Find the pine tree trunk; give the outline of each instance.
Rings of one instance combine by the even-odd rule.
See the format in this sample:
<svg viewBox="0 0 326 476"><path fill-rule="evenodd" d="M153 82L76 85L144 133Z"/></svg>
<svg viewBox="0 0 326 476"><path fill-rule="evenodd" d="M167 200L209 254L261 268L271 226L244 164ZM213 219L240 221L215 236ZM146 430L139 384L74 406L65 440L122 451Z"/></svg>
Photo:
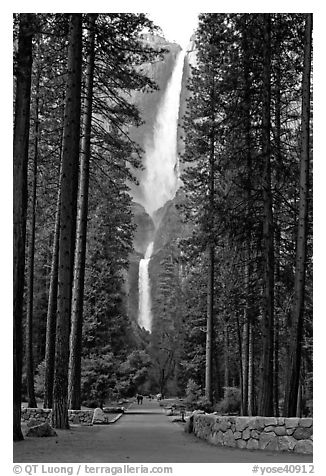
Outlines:
<svg viewBox="0 0 326 476"><path fill-rule="evenodd" d="M61 190L62 168L60 163L59 181L54 231L52 257L50 279L48 305L47 314L46 337L45 360L45 371L44 394L44 408L52 408L53 404L53 392L54 370L55 349L56 329L57 296L58 286L59 243L60 229L60 212ZM61 159L61 151L60 153L60 161Z"/></svg>
<svg viewBox="0 0 326 476"><path fill-rule="evenodd" d="M34 264L35 242L35 223L36 209L37 187L37 174L38 152L39 126L39 88L40 74L38 68L36 81L35 114L34 147L34 154L32 168L32 182L31 205L31 212L30 237L28 249L27 280L27 304L26 327L26 374L28 402L28 407L33 408L37 407L34 388L34 369L33 346L33 305L34 283Z"/></svg>
<svg viewBox="0 0 326 476"><path fill-rule="evenodd" d="M266 416L271 416L273 413L273 343L274 339L273 335L274 303L274 261L273 228L272 196L271 187L271 164L270 131L271 123L270 119L271 97L271 23L270 14L262 14L262 22L264 35L263 46L263 93L262 116L262 158L264 162L263 179L264 224L263 226L264 272L263 282L264 300L262 322L262 356L260 374L260 391L258 409L259 415Z"/></svg>
<svg viewBox="0 0 326 476"><path fill-rule="evenodd" d="M281 86L281 57L280 53L281 39L281 34L279 19L277 19L276 26L276 48L275 55L276 59L275 86L275 147L276 163L275 186L276 190L280 188L282 161L281 123L281 107L282 103ZM281 215L282 213L281 206L275 206L274 221L275 251L275 303L280 302L281 296L281 292L280 288L281 284ZM273 380L274 392L273 398L274 406L274 416L279 416L279 349L280 327L279 306L277 306L278 312L274 316L274 376Z"/></svg>
<svg viewBox="0 0 326 476"><path fill-rule="evenodd" d="M73 253L76 222L76 211L77 193L80 128L81 65L82 59L82 14L71 14L69 25L68 69L65 104L64 131L63 142L60 214L59 260L58 275L58 290L56 336L54 384L53 393L53 424L55 428L69 429L68 414L68 375L69 353L69 337L71 310L72 274Z"/></svg>
<svg viewBox="0 0 326 476"><path fill-rule="evenodd" d="M239 319L238 315L236 319L237 327L238 342L239 352L239 370L240 390L241 394L240 405L240 415L244 415L244 411L243 404L244 398L243 391L244 393L243 376L243 354L242 337Z"/></svg>
<svg viewBox="0 0 326 476"><path fill-rule="evenodd" d="M77 222L76 243L74 267L74 276L72 296L72 317L70 341L69 376L68 391L69 407L72 409L80 409L81 387L81 359L84 286L86 247L88 204L89 175L90 149L92 114L93 80L94 68L94 56L95 58L94 46L95 34L94 30L96 15L89 14L89 38L86 77L86 88L85 109L83 119L83 136L81 148L80 173L79 184Z"/></svg>
<svg viewBox="0 0 326 476"><path fill-rule="evenodd" d="M22 325L24 282L25 248L26 234L27 194L27 172L29 132L32 61L32 43L34 14L21 14L20 19L17 62L17 78L13 150L13 182L14 186L13 199L13 437L14 441L22 440L21 421L21 395L22 373L22 350L23 346Z"/></svg>
<svg viewBox="0 0 326 476"><path fill-rule="evenodd" d="M291 417L296 415L301 360L303 324L305 283L306 265L306 254L308 219L309 168L310 152L310 87L311 65L312 39L312 14L306 14L305 38L304 49L304 65L302 83L301 144L300 173L300 185L299 210L296 255L296 264L294 288L294 300L292 314L292 320L290 332L290 346L288 371L287 375L284 404L284 411L286 416Z"/></svg>
<svg viewBox="0 0 326 476"><path fill-rule="evenodd" d="M211 402L213 402L213 387L212 383L213 361L213 327L214 305L214 274L215 256L214 233L214 179L215 147L214 143L215 139L215 131L214 127L215 117L215 107L214 84L213 82L211 93L211 108L212 106L211 117L210 152L209 157L209 183L208 194L209 194L208 227L209 227L207 253L208 257L207 306L207 317L206 340L206 354L205 377L205 397Z"/></svg>
<svg viewBox="0 0 326 476"><path fill-rule="evenodd" d="M247 226L245 242L245 255L244 282L246 293L246 303L244 321L243 344L243 414L247 416L248 410L248 397L249 359L249 328L252 317L251 288L252 271L251 256L251 242L252 238L251 223L251 217L252 161L251 151L252 147L251 142L251 118L250 114L251 104L250 77L249 68L250 64L248 40L248 33L247 18L245 17L244 22L244 26L242 38L243 60L244 90L243 106L244 122L244 127L246 154L246 182L245 189Z"/></svg>
<svg viewBox="0 0 326 476"><path fill-rule="evenodd" d="M225 387L229 387L229 352L230 354L229 347L229 336L228 325L226 322L225 327L224 335L225 343L224 351L225 355L225 360L224 379L224 385Z"/></svg>
<svg viewBox="0 0 326 476"><path fill-rule="evenodd" d="M249 352L249 322L247 312L244 320L244 324L242 340L243 344L242 345L242 381L243 379L242 385L243 389L242 394L242 414L245 415L247 414L248 400L248 368L249 360L248 362Z"/></svg>
<svg viewBox="0 0 326 476"><path fill-rule="evenodd" d="M248 416L254 416L254 349L253 342L254 344L253 333L253 326L252 322L249 322L248 337L249 344L248 365Z"/></svg>
<svg viewBox="0 0 326 476"><path fill-rule="evenodd" d="M206 356L205 379L205 396L211 403L213 398L212 385L212 374L213 352L213 309L214 287L214 246L209 244L208 251L208 272L207 295L207 318L206 341Z"/></svg>

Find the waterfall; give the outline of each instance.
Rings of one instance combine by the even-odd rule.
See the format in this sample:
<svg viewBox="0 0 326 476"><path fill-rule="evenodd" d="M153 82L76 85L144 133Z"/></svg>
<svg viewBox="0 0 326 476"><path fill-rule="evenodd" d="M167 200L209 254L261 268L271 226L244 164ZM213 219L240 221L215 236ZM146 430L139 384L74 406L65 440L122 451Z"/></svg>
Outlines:
<svg viewBox="0 0 326 476"><path fill-rule="evenodd" d="M185 54L182 49L178 54L172 74L158 108L158 112L154 123L153 136L145 142L145 172L141 182L141 186L144 198L143 205L147 212L152 216L154 211L162 207L166 202L174 197L178 187L179 171L179 161L177 151L177 137L180 97L182 82L183 67Z"/></svg>
<svg viewBox="0 0 326 476"><path fill-rule="evenodd" d="M151 303L150 282L148 270L149 262L152 254L154 242L150 242L146 250L144 258L140 260L139 267L139 315L138 322L140 326L145 328L146 330L151 331Z"/></svg>
<svg viewBox="0 0 326 476"><path fill-rule="evenodd" d="M166 202L174 197L179 184L179 160L177 152L177 138L180 98L185 51L181 50L177 55L172 74L158 108L153 131L153 137L145 142L145 172L141 182L141 186L144 198L142 204L149 215L153 216L154 212L163 206ZM152 322L151 305L151 290L148 269L154 243L152 241L147 247L144 258L140 260L139 267L139 309L138 322L140 326L150 331Z"/></svg>

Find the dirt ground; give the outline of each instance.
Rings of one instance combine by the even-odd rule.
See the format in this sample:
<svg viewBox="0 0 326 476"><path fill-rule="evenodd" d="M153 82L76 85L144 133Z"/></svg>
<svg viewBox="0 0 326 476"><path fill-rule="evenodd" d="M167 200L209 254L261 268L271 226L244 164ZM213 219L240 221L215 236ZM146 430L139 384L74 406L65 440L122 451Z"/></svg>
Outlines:
<svg viewBox="0 0 326 476"><path fill-rule="evenodd" d="M57 430L58 437L42 438L27 438L23 441L14 443L13 462L18 463L27 462L42 463L166 463L253 463L305 463L312 462L312 456L277 452L240 450L239 449L213 446L197 438L192 434L185 433L181 424L171 422L157 402L145 399L144 404L139 406L134 403L122 417L115 424L99 426L71 426L71 430Z"/></svg>

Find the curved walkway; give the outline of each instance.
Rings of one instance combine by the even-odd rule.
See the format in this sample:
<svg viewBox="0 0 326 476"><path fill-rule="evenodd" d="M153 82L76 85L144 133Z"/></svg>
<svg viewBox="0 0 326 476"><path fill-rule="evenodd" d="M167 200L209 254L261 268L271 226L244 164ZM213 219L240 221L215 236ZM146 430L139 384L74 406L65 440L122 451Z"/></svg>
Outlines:
<svg viewBox="0 0 326 476"><path fill-rule="evenodd" d="M23 441L14 443L14 462L93 463L218 463L296 463L312 462L312 456L256 450L252 451L213 446L199 439L192 434L186 434L180 424L171 422L161 409L156 401L149 401L145 399L143 405L133 404L126 414L113 425L88 427L74 426L69 430L57 430L58 436L50 438L27 438Z"/></svg>

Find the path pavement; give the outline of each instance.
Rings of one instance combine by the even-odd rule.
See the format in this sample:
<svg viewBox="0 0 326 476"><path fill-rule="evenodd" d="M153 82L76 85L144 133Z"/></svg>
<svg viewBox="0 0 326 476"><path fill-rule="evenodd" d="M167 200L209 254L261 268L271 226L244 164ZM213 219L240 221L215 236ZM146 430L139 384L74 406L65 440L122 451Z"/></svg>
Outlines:
<svg viewBox="0 0 326 476"><path fill-rule="evenodd" d="M145 399L143 405L133 404L128 410L126 414L113 425L86 427L75 426L68 430L57 430L58 437L52 438L27 438L23 441L14 443L14 462L93 463L228 463L303 463L312 461L312 456L263 451L253 451L213 446L199 439L192 434L186 434L180 424L171 422L156 401L149 401Z"/></svg>

